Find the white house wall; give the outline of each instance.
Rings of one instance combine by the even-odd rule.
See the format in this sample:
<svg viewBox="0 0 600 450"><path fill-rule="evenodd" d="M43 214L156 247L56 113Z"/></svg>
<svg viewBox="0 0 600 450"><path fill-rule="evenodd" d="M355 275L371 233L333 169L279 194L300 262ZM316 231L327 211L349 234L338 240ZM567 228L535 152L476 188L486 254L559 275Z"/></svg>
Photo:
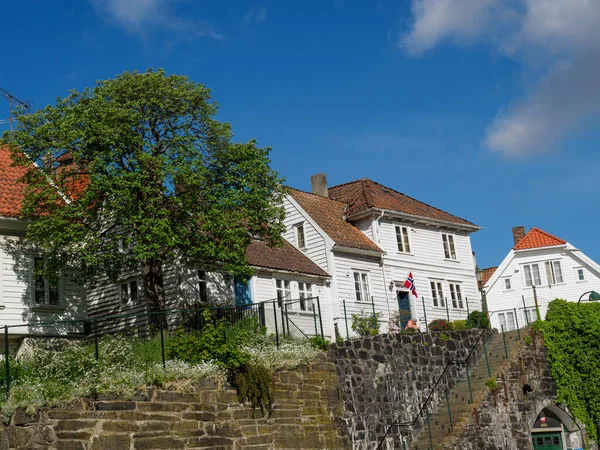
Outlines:
<svg viewBox="0 0 600 450"><path fill-rule="evenodd" d="M500 272L494 275L486 289L488 306L492 313L492 323L494 327L499 328L498 311L517 308L517 318L521 327L525 324L525 318L523 311L523 298L528 309L533 309L535 305L532 287L526 287L522 268L523 264L539 263L542 285L536 287L538 301L541 317L545 317L549 303L557 298L575 302L584 292L593 290L600 291L600 274L596 265L589 264L585 261L591 261L585 257L580 259L581 252L576 250L568 250L564 248L546 248L544 249L534 249L523 252L515 252L513 257L504 268L499 268ZM560 261L564 283L548 285L545 268L545 261ZM585 281L579 281L577 277L577 271L580 267L584 269ZM511 289L507 290L505 284L506 277L511 279Z"/></svg>

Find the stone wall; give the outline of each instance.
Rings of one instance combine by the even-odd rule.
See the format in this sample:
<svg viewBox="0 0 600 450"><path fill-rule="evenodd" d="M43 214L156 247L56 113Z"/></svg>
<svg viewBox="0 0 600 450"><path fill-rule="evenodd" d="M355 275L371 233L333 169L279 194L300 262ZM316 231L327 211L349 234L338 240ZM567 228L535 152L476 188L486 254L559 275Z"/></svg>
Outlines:
<svg viewBox="0 0 600 450"><path fill-rule="evenodd" d="M385 434L388 427L393 423L413 421L449 360L464 360L476 343L482 330L470 330L461 332L425 333L410 335L392 334L352 340L332 345L332 352L338 371L344 408L343 418L346 424L353 450L374 449ZM465 377L465 366L451 365L448 369L434 393L432 406L434 410L441 400L438 393L452 388L457 380ZM410 443L424 426L421 419L414 428L405 428L401 430ZM479 343L470 363L476 362L481 350L482 344ZM397 427L391 437L399 442L393 443L401 449Z"/></svg>
<svg viewBox="0 0 600 450"><path fill-rule="evenodd" d="M275 403L271 416L267 417L247 406L240 405L234 390L220 387L206 380L187 393L180 393L158 389L136 394L135 398L127 400L107 396L93 400L83 399L70 407L45 409L30 417L20 410L12 418L11 424L0 431L0 449L114 450L175 449L310 449L346 449L350 448L342 426L337 426L335 417L341 415L341 403L338 393L335 367L324 354L318 361L296 371L283 371L275 373Z"/></svg>

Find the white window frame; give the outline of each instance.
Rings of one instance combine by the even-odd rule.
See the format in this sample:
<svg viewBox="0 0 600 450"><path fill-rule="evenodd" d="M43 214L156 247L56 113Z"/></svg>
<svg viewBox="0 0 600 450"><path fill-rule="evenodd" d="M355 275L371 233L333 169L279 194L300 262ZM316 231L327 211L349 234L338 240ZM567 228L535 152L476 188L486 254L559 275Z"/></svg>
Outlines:
<svg viewBox="0 0 600 450"><path fill-rule="evenodd" d="M583 267L577 267L576 269L575 267L576 275L576 282L583 282L587 281L585 273L585 268ZM581 279L580 277L580 272L582 277Z"/></svg>
<svg viewBox="0 0 600 450"><path fill-rule="evenodd" d="M548 285L553 285L560 284L564 283L564 277L561 264L560 265L560 260L552 260L550 261L545 261L544 266Z"/></svg>
<svg viewBox="0 0 600 450"><path fill-rule="evenodd" d="M501 313L498 313L498 318L500 327L499 331L503 330L502 329L502 325L504 327L504 331L511 331L516 329L516 323L514 313L515 312L509 311ZM509 316L512 317L512 329L509 325Z"/></svg>
<svg viewBox="0 0 600 450"><path fill-rule="evenodd" d="M404 253L411 254L411 247L409 234L410 228L402 225L395 225L395 231L397 247L397 251L400 253Z"/></svg>
<svg viewBox="0 0 600 450"><path fill-rule="evenodd" d="M139 278L131 278L124 280L118 285L120 302L122 306L131 306L140 303L141 299L141 290L140 288L141 284ZM133 290L132 289L133 284L135 286L136 298L134 299L132 295Z"/></svg>
<svg viewBox="0 0 600 450"><path fill-rule="evenodd" d="M446 233L442 233L442 241L444 253L444 258L447 260L451 260L455 261L458 260L456 252L456 248L454 236L453 234Z"/></svg>
<svg viewBox="0 0 600 450"><path fill-rule="evenodd" d="M313 283L307 282L298 282L298 291L300 302L300 311L314 311L314 304L312 299L313 297Z"/></svg>
<svg viewBox="0 0 600 450"><path fill-rule="evenodd" d="M503 290L505 291L509 291L513 290L511 277L505 277L503 278L504 282Z"/></svg>
<svg viewBox="0 0 600 450"><path fill-rule="evenodd" d="M461 284L456 282L451 282L453 283L449 283L450 296L452 303L452 307L455 309L464 309L464 301L462 293L462 289Z"/></svg>
<svg viewBox="0 0 600 450"><path fill-rule="evenodd" d="M535 285L537 287L542 285L542 281L541 272L539 267L540 263L530 263L522 265L524 282L525 287L529 288ZM534 267L536 267L538 279L536 283L535 274Z"/></svg>
<svg viewBox="0 0 600 450"><path fill-rule="evenodd" d="M57 298L56 303L50 303L51 286L49 280L41 276L36 276L35 269L36 260L44 261L46 259L41 255L33 255L31 262L31 272L30 276L31 296L30 300L33 307L52 308L62 308L64 303L64 288L63 277L59 274L55 289ZM44 297L43 302L38 302L36 296L37 289L35 284L41 281L44 285Z"/></svg>
<svg viewBox="0 0 600 450"><path fill-rule="evenodd" d="M291 301L291 284L290 280L282 279L275 279L276 296L279 308L282 308L284 301Z"/></svg>
<svg viewBox="0 0 600 450"><path fill-rule="evenodd" d="M306 247L306 237L304 225L304 222L294 225L294 232L296 244L297 248L301 249L305 249Z"/></svg>
<svg viewBox="0 0 600 450"><path fill-rule="evenodd" d="M353 278L355 297L356 302L368 302L371 300L370 295L370 287L369 272L354 270L353 273Z"/></svg>
<svg viewBox="0 0 600 450"><path fill-rule="evenodd" d="M443 282L436 280L430 280L430 289L432 296L433 306L438 307L445 308L445 301L443 287Z"/></svg>

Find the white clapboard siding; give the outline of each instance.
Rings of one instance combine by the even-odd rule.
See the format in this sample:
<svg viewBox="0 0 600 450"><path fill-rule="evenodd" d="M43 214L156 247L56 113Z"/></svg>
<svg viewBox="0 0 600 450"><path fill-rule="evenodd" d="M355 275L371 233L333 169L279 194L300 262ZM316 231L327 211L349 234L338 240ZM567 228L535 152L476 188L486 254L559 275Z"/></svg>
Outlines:
<svg viewBox="0 0 600 450"><path fill-rule="evenodd" d="M32 276L33 256L20 247L16 238L12 236L2 235L0 239L0 305L4 308L0 313L1 320L0 325L12 325L45 321L79 319L85 315L85 307L84 290L67 274L63 275L59 281L60 307L45 307L33 304L32 289L33 281ZM24 327L8 329L11 334L23 334L34 331ZM81 330L70 329L65 331L78 332Z"/></svg>
<svg viewBox="0 0 600 450"><path fill-rule="evenodd" d="M286 214L284 222L286 229L284 233L284 238L295 247L297 247L295 226L299 224L303 224L306 244L306 248L303 251L307 257L324 270L328 271L326 242L324 238L290 199L286 197L284 204Z"/></svg>
<svg viewBox="0 0 600 450"><path fill-rule="evenodd" d="M532 287L526 287L522 268L524 264L538 263L540 270L542 285L536 287L539 307L542 318L546 315L548 304L553 300L557 298L575 302L586 292L592 290L600 292L600 275L597 264L591 260L580 251L568 244L566 248L548 248L534 249L523 252L511 252L512 256L504 267L500 266L498 274L494 274L495 281L491 286L487 286L486 295L489 310L493 312L492 317L492 323L494 327L499 328L498 311L516 308L520 327L524 325L525 317L523 313L523 298L528 309L533 309L535 305ZM563 283L551 285L548 284L545 268L545 261L560 261L563 278ZM579 282L577 271L580 267L584 270L585 280ZM510 279L511 289L507 291L505 283L506 278ZM587 295L583 298L587 299Z"/></svg>

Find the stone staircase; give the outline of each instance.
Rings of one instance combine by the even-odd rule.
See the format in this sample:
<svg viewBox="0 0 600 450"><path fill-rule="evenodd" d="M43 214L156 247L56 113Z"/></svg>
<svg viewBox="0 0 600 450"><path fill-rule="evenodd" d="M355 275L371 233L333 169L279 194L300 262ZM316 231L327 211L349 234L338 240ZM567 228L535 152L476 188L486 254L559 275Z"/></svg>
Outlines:
<svg viewBox="0 0 600 450"><path fill-rule="evenodd" d="M486 360L482 350L481 356L475 365L470 367L470 379L473 396L473 403L471 400L467 378L458 382L449 393L450 409L445 399L445 392L439 392L440 402L437 410L431 414L430 421L432 447L430 443L430 437L428 432L426 419L424 420L422 430L411 448L415 450L432 450L444 448L453 442L459 430L471 420L474 405L483 398L488 389L486 382L489 378ZM490 372L493 377L503 365L509 361L512 353L518 350L522 344L518 337L517 330L505 333L506 347L509 357L507 359L502 332L495 334L486 343ZM524 338L525 330L521 330L521 338Z"/></svg>

